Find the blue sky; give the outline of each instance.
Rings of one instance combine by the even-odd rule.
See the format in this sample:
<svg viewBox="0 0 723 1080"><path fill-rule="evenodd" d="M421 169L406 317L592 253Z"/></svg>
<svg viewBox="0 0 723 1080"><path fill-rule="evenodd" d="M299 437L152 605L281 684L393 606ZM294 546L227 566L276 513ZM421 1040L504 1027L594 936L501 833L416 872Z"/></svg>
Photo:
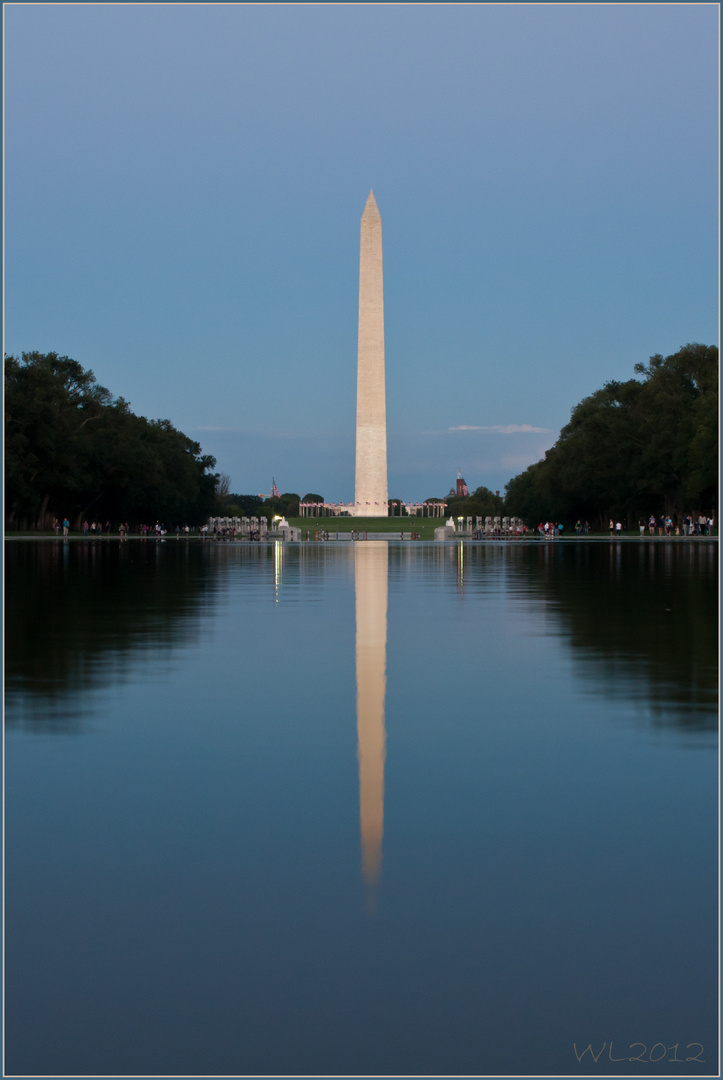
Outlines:
<svg viewBox="0 0 723 1080"><path fill-rule="evenodd" d="M389 477L390 496L413 500L446 495L460 468L469 485L498 489L552 446L574 405L609 380L632 378L634 364L689 342L718 343L718 4L369 5L9 4L5 6L5 351L55 351L75 358L140 415L169 419L214 456L236 492L269 493L273 475L281 491L318 492L333 502L353 500L359 222L371 187L383 221Z"/></svg>

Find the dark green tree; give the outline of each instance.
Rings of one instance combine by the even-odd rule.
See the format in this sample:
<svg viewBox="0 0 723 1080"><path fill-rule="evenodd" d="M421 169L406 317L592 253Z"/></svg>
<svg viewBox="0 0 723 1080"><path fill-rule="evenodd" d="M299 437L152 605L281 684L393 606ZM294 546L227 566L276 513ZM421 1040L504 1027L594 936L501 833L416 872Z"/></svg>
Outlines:
<svg viewBox="0 0 723 1080"><path fill-rule="evenodd" d="M202 453L201 447L166 420L151 421L133 414L124 398L114 399L107 389L97 384L93 374L68 357L35 352L5 358L6 488L6 520L9 527L47 527L53 517L69 516L76 527L84 517L134 524L160 519L169 524L199 524L214 507L216 478L212 471L216 460Z"/></svg>
<svg viewBox="0 0 723 1080"><path fill-rule="evenodd" d="M718 461L718 348L711 346L688 344L669 357L652 356L648 365L636 364L635 373L643 378L609 383L577 405L557 441L542 460L507 483L505 501L507 512L523 517L530 525L544 519L571 521L584 517L601 527L611 517L633 520L642 516L713 510L717 505Z"/></svg>
<svg viewBox="0 0 723 1080"><path fill-rule="evenodd" d="M455 517L480 516L480 517L500 515L504 513L504 499L486 487L480 486L467 496L449 495L446 500L449 514Z"/></svg>
<svg viewBox="0 0 723 1080"><path fill-rule="evenodd" d="M299 511L300 496L294 493L282 493L279 501L281 505L281 512L286 517L299 517Z"/></svg>
<svg viewBox="0 0 723 1080"><path fill-rule="evenodd" d="M239 516L257 517L261 515L264 509L264 501L262 497L257 495L232 493L228 495L228 503L237 506L240 512ZM228 511L228 505L225 511L226 516L233 516Z"/></svg>

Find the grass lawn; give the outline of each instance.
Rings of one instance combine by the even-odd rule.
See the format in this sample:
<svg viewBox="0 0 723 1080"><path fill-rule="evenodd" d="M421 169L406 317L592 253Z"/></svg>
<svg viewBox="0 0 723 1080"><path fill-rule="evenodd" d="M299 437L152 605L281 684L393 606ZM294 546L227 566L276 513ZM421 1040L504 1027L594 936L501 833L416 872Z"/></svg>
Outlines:
<svg viewBox="0 0 723 1080"><path fill-rule="evenodd" d="M306 540L306 533L308 529L311 540L317 530L324 530L332 536L335 532L346 533L353 531L358 532L401 534L402 530L406 533L417 533L420 540L434 540L434 529L445 524L446 519L413 517L362 518L356 517L326 517L314 519L306 518L287 518L289 525L302 530L302 538Z"/></svg>

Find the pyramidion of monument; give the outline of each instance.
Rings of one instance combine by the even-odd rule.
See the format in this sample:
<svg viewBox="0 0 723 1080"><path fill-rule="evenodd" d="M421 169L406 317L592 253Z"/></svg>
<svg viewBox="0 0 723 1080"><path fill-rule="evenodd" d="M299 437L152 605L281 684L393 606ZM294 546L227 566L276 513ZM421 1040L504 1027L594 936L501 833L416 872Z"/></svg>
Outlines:
<svg viewBox="0 0 723 1080"><path fill-rule="evenodd" d="M381 216L372 190L371 188L366 202L361 220L368 219L377 219L381 225Z"/></svg>

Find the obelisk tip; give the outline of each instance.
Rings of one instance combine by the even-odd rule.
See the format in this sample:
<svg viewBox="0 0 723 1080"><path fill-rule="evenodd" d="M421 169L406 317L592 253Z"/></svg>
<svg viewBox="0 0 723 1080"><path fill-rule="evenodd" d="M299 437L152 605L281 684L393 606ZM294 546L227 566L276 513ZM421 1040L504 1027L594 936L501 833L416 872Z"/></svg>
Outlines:
<svg viewBox="0 0 723 1080"><path fill-rule="evenodd" d="M370 189L369 195L365 205L362 217L367 219L372 218L380 219L380 213L372 189Z"/></svg>

